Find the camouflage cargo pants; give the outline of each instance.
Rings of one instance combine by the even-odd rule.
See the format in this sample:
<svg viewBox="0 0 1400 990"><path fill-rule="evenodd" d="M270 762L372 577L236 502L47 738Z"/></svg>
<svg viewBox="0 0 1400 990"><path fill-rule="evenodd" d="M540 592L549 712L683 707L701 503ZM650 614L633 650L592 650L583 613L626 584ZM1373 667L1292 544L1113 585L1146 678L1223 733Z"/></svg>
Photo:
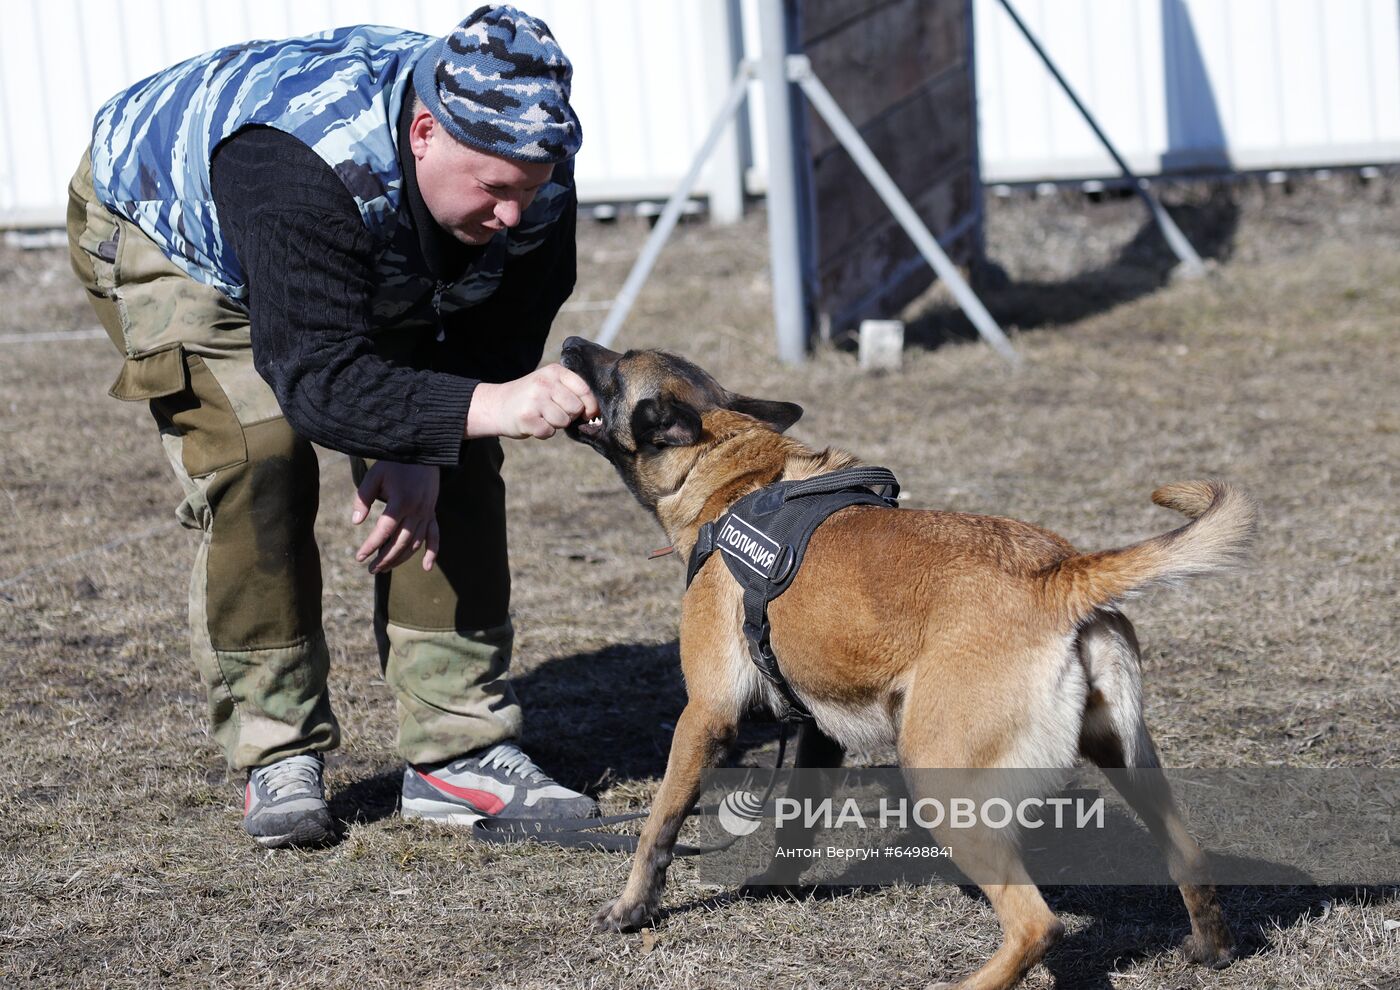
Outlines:
<svg viewBox="0 0 1400 990"><path fill-rule="evenodd" d="M216 290L184 275L137 227L113 215L94 198L89 159L86 155L69 187L68 228L72 266L124 361L111 394L118 399L149 402L167 458L185 493L176 513L184 525L201 533L189 594L192 654L207 689L212 732L234 769L261 766L292 755L335 748L340 735L327 690L328 653L321 622L321 567L313 530L319 502L319 464L311 444L294 434L253 364L247 315ZM506 676L512 644L501 447L495 439L468 443L460 467L443 470L438 510L441 544L437 566L425 574L416 557L375 579L375 628L383 673L398 702L400 753L411 762L439 761L519 734L521 713ZM354 463L357 484L367 466Z"/></svg>

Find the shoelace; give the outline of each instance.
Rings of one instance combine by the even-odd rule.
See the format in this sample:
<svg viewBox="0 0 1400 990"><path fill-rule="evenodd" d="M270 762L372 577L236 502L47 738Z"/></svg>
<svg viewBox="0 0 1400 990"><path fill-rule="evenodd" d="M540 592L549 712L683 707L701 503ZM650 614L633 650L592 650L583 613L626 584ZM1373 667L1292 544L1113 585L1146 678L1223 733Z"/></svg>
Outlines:
<svg viewBox="0 0 1400 990"><path fill-rule="evenodd" d="M494 766L511 773L515 773L537 782L546 782L551 781L535 763L515 745L508 743L500 743L478 758L481 766Z"/></svg>
<svg viewBox="0 0 1400 990"><path fill-rule="evenodd" d="M308 793L320 797L320 762L311 756L295 756L255 771L274 798L280 797L287 793Z"/></svg>

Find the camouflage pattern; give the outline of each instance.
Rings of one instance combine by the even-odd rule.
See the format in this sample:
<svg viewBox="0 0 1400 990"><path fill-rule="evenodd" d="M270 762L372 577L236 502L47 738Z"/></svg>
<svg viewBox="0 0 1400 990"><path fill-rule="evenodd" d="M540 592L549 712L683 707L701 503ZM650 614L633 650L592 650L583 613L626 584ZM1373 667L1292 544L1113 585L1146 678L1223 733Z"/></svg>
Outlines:
<svg viewBox="0 0 1400 990"><path fill-rule="evenodd" d="M509 6L480 7L419 60L414 77L415 90L426 107L458 141L494 155L533 162L560 163L578 154L582 138L580 122L569 104L572 67L545 23Z"/></svg>
<svg viewBox="0 0 1400 990"><path fill-rule="evenodd" d="M209 163L220 142L249 125L271 126L297 137L336 170L353 196L369 231L386 239L397 226L402 186L392 129L409 84L414 58L434 41L427 35L374 27L350 27L302 38L230 46L182 62L139 82L107 101L95 117L92 157L94 188L100 201L142 229L185 273L238 299L247 295L244 276L235 254L221 234L212 198Z"/></svg>
<svg viewBox="0 0 1400 990"><path fill-rule="evenodd" d="M128 401L156 399L184 389L188 375L181 355L199 355L223 389L240 423L254 423L282 416L274 394L251 364L248 314L213 287L191 280L133 223L108 211L95 197L89 156L85 154L69 185L68 229L73 267L113 344L127 357L109 394Z"/></svg>
<svg viewBox="0 0 1400 990"><path fill-rule="evenodd" d="M246 276L223 234L211 192L210 161L220 142L245 127L259 124L282 130L301 140L331 166L346 185L379 249L372 316L378 327L391 328L407 319L436 324L437 314L477 305L498 287L506 259L535 249L569 204L573 181L571 164L561 164L514 229L497 234L488 251L454 284L437 284L426 274L406 204L397 147L397 123L418 59L438 41L420 33L360 25L295 39L232 46L187 60L133 85L104 104L94 123L92 175L97 201L141 230L182 273L239 303L247 297Z"/></svg>
<svg viewBox="0 0 1400 990"><path fill-rule="evenodd" d="M511 659L513 628L509 622L493 628L466 631L422 630L384 621L379 627L388 646L383 658L384 676L396 699L399 726L396 749L410 764L432 763L455 758L473 749L519 736L523 714L506 674ZM416 559L400 567L416 566Z"/></svg>
<svg viewBox="0 0 1400 990"><path fill-rule="evenodd" d="M210 189L209 165L219 141L254 123L287 131L311 147L343 179L379 249L372 322L404 345L443 315L476 305L496 291L508 261L540 245L572 199L572 163L562 162L514 229L497 235L458 283L438 284L427 275L406 205L397 153L397 124L416 60L435 40L409 32L359 26L305 38L230 47L174 66L115 96L97 115L93 147L70 183L69 232L73 267L124 362L111 394L150 403L168 459L184 493L176 515L201 538L190 588L191 645L208 697L211 731L234 769L262 766L295 754L335 748L341 735L325 688L329 657L320 619L321 574L314 534L320 471L313 447L294 434L252 361L244 275L221 231ZM423 573L417 558L376 579L376 630L384 675L399 700L401 753L412 762L441 761L519 734L521 714L506 677L512 642L499 444L473 442L462 468L442 473L440 566Z"/></svg>
<svg viewBox="0 0 1400 990"><path fill-rule="evenodd" d="M329 656L321 622L321 571L314 530L319 498L319 466L314 448L286 424L271 390L254 369L246 315L213 287L189 279L136 225L109 212L96 198L86 155L69 186L68 228L72 266L124 361L112 394L149 402L167 458L184 494L175 512L182 525L201 534L189 590L192 656L207 693L210 730L234 770L263 766L292 755L333 749L341 736L326 686ZM442 536L439 566L423 573L418 557L376 580L376 622L384 674L399 699L401 753L414 762L444 759L518 735L521 715L505 676L510 662L509 583L499 442L472 443L461 469L444 471L438 517Z"/></svg>
<svg viewBox="0 0 1400 990"><path fill-rule="evenodd" d="M489 438L466 443L458 469L441 472L437 515L441 549L437 565L430 571L421 570L421 550L414 558L375 578L375 630L382 671L396 698L399 716L398 750L411 762L422 763L451 759L465 752L463 740L472 740L472 749L519 735L522 713L507 679L513 635L509 619L510 586L504 485L500 473L504 458L500 440ZM354 483L361 483L371 464L356 457L351 464Z"/></svg>
<svg viewBox="0 0 1400 990"><path fill-rule="evenodd" d="M153 402L165 454L185 496L175 511L182 524L200 534L189 590L190 652L205 689L209 730L233 770L268 765L291 755L335 749L341 734L327 691L329 654L320 619L321 579L319 557L313 534L319 477L315 451L280 419L249 425L238 424L221 403L222 389L197 377L186 391L171 397L174 404L220 412L211 430L178 425ZM230 435L239 437L246 455L211 472L191 474L191 467L201 467L191 453ZM276 517L280 526L300 531L289 544L271 544L262 523Z"/></svg>

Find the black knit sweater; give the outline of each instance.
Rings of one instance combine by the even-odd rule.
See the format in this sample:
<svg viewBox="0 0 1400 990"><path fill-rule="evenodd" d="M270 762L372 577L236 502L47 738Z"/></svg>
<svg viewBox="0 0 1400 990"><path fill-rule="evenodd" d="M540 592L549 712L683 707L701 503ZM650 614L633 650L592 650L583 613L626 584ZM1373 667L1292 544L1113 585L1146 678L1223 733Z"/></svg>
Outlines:
<svg viewBox="0 0 1400 990"><path fill-rule="evenodd" d="M468 408L478 381L508 382L537 366L551 323L576 281L575 210L570 206L540 247L507 263L501 286L486 303L445 316L441 342L425 334L404 359L403 341L384 334L394 353L383 353L370 331L370 304L374 283L374 244L351 195L329 165L296 138L271 128L250 128L222 143L211 164L213 193L220 221L246 273L253 355L256 368L273 389L286 418L297 434L322 446L359 456L405 463L452 465L459 462ZM423 270L436 280L456 280L481 251L459 243L433 222L418 192L413 156L405 148L407 127L400 123L404 193L418 232Z"/></svg>

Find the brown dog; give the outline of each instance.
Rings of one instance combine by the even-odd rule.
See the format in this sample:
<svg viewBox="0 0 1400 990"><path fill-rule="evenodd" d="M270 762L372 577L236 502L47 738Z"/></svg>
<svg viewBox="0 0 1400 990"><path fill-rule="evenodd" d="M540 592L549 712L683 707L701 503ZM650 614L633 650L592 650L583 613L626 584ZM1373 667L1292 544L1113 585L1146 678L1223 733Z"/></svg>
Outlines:
<svg viewBox="0 0 1400 990"><path fill-rule="evenodd" d="M1082 755L1102 768L1126 768L1112 779L1163 846L1189 913L1193 933L1184 948L1193 960L1219 967L1233 959L1233 947L1200 851L1158 774L1157 754L1142 716L1139 651L1131 624L1113 606L1140 587L1215 570L1239 558L1253 538L1254 508L1246 495L1221 483L1191 482L1161 487L1152 499L1195 520L1178 530L1120 549L1083 555L1055 534L1014 520L946 512L850 507L832 516L813 536L800 571L787 591L771 604L772 644L788 683L814 715L815 730L804 729L799 765L825 735L847 750L894 743L902 768L1068 768ZM574 336L564 343L562 362L586 380L601 403L601 417L567 431L605 456L686 560L702 523L718 518L740 497L768 483L814 476L857 463L848 453L812 450L781 433L803 413L798 405L735 396L690 361L659 351L612 352ZM669 760L624 891L595 917L600 931L641 927L655 912L678 832L698 796L703 772L722 759L745 712L778 699L747 655L740 588L723 563L709 560L684 595L679 648L689 701L677 723ZM988 962L957 986L966 990L1010 987L1046 953L1063 929L1028 876L1014 843L963 841L952 858L970 876L997 878L980 884L1002 925L1004 942Z"/></svg>

